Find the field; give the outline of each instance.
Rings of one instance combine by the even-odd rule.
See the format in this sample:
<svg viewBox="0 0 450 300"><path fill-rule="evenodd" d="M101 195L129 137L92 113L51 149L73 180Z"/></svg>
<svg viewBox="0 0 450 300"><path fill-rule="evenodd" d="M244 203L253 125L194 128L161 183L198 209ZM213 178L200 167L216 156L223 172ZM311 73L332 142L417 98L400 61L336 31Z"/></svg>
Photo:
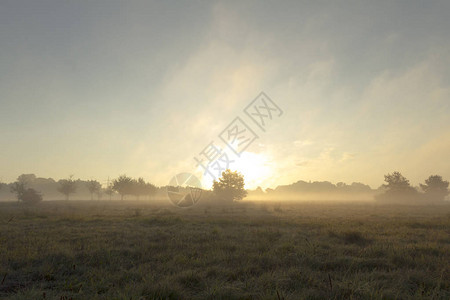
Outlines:
<svg viewBox="0 0 450 300"><path fill-rule="evenodd" d="M180 209L164 204L149 204L145 201L54 201L28 207L17 203L0 203L0 299L265 299L450 299L450 205L432 206L399 206L368 203L303 203L244 202L229 206L200 205L187 209Z"/></svg>

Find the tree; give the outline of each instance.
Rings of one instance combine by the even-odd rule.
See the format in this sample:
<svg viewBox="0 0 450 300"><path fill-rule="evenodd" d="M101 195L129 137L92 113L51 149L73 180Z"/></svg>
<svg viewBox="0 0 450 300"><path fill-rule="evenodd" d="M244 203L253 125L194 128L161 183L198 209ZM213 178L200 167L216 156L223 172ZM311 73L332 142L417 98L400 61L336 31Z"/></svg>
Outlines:
<svg viewBox="0 0 450 300"><path fill-rule="evenodd" d="M103 190L101 187L96 193L98 201L99 200L101 200L103 196Z"/></svg>
<svg viewBox="0 0 450 300"><path fill-rule="evenodd" d="M27 188L29 189L26 189L22 196L22 201L27 204L34 204L42 201L42 195L35 190L31 188Z"/></svg>
<svg viewBox="0 0 450 300"><path fill-rule="evenodd" d="M146 183L144 179L140 177L136 180L132 179L132 194L135 195L137 200L139 200L141 195L142 196L148 195L149 197L153 195L156 191L156 187L152 184L150 183Z"/></svg>
<svg viewBox="0 0 450 300"><path fill-rule="evenodd" d="M10 189L11 193L17 194L16 195L18 202L20 202L24 193L26 189L26 184L22 182L17 181L13 183L12 182Z"/></svg>
<svg viewBox="0 0 450 300"><path fill-rule="evenodd" d="M383 194L375 196L377 200L385 200L398 202L398 201L402 202L408 200L418 200L420 195L417 190L410 185L409 180L404 177L400 172L395 171L391 174L384 175L386 184L381 185L386 190Z"/></svg>
<svg viewBox="0 0 450 300"><path fill-rule="evenodd" d="M93 196L95 192L96 193L98 197L99 198L100 198L100 194L99 194L101 191L101 185L98 181L94 180L88 180L86 184L89 191L91 195L91 200L93 200Z"/></svg>
<svg viewBox="0 0 450 300"><path fill-rule="evenodd" d="M0 181L0 192L4 187L5 183L4 183Z"/></svg>
<svg viewBox="0 0 450 300"><path fill-rule="evenodd" d="M441 176L437 175L430 175L429 178L425 180L425 184L420 184L420 186L425 193L426 197L432 200L443 201L448 194L449 194L449 190L448 189L449 183L448 181L444 181Z"/></svg>
<svg viewBox="0 0 450 300"><path fill-rule="evenodd" d="M342 182L338 182L336 185L337 188L342 189L347 189L348 187L348 185L346 183Z"/></svg>
<svg viewBox="0 0 450 300"><path fill-rule="evenodd" d="M36 175L34 174L21 174L17 179L17 180L22 182L26 182L27 185L33 184L34 183L36 179Z"/></svg>
<svg viewBox="0 0 450 300"><path fill-rule="evenodd" d="M76 192L76 183L73 179L73 175L72 175L67 179L63 179L58 181L59 185L58 191L66 196L66 200L70 200L69 199L70 194L72 194Z"/></svg>
<svg viewBox="0 0 450 300"><path fill-rule="evenodd" d="M21 174L17 179L17 181L11 184L10 189L11 192L16 194L18 200L28 204L33 204L42 201L42 195L35 190L31 188L27 188L28 185L33 182L37 177L33 174Z"/></svg>
<svg viewBox="0 0 450 300"><path fill-rule="evenodd" d="M408 179L405 178L401 173L396 171L391 174L388 174L383 177L385 177L385 181L387 184L382 185L389 190L394 191L403 191L407 190L411 187Z"/></svg>
<svg viewBox="0 0 450 300"><path fill-rule="evenodd" d="M10 187L10 191L16 195L18 201L19 203L22 199L25 192L27 188L27 183L28 185L27 179L22 175L18 177L16 182L12 183Z"/></svg>
<svg viewBox="0 0 450 300"><path fill-rule="evenodd" d="M120 178L114 180L113 182L112 189L117 192L121 195L121 200L123 200L124 196L127 195L133 194L133 186L134 186L132 178L125 175L122 175L118 177Z"/></svg>
<svg viewBox="0 0 450 300"><path fill-rule="evenodd" d="M236 171L232 172L232 171L228 169L222 173L222 177L218 181L214 180L213 185L213 190L216 195L222 200L226 202L232 202L236 200L241 200L247 195L247 191L244 188L244 176L240 173Z"/></svg>
<svg viewBox="0 0 450 300"><path fill-rule="evenodd" d="M147 195L150 201L150 197L151 197L156 194L157 189L156 186L148 182L148 183L145 184L144 195Z"/></svg>
<svg viewBox="0 0 450 300"><path fill-rule="evenodd" d="M106 193L109 197L109 200L113 199L112 198L112 196L114 193L113 185L110 182L105 190L105 195Z"/></svg>
<svg viewBox="0 0 450 300"><path fill-rule="evenodd" d="M133 193L136 197L137 200L139 200L140 196L146 194L146 185L145 180L141 177L137 179L139 180L133 180Z"/></svg>

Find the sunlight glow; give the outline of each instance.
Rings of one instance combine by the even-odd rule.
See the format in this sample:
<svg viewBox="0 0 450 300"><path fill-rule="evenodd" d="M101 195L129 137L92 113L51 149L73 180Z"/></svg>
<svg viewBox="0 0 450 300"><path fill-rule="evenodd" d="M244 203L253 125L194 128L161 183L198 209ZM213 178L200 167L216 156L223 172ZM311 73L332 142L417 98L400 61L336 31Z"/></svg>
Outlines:
<svg viewBox="0 0 450 300"><path fill-rule="evenodd" d="M238 171L244 175L245 185L245 189L254 189L259 186L264 187L271 181L271 174L274 174L272 168L269 157L264 154L260 153L256 153L244 151L240 157L234 158L234 162L230 163L230 169L233 171ZM203 175L201 180L203 188L212 188L213 179L207 175Z"/></svg>

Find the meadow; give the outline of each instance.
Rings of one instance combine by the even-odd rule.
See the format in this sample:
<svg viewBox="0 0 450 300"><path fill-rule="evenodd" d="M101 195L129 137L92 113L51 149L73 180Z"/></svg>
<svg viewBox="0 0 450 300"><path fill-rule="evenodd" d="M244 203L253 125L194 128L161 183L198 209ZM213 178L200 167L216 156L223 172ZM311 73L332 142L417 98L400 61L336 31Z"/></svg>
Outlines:
<svg viewBox="0 0 450 300"><path fill-rule="evenodd" d="M180 209L166 203L152 204L147 201L45 201L32 207L17 203L0 203L0 299L292 299L450 299L450 205L420 206L393 205L370 203L296 202L242 202L227 206L201 204L187 209Z"/></svg>

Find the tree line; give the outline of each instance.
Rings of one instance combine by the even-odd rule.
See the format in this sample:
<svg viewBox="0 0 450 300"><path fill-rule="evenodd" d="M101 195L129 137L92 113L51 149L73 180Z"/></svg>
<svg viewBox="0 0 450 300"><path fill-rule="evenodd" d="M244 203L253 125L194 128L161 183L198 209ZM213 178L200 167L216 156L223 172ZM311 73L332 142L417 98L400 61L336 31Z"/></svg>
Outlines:
<svg viewBox="0 0 450 300"><path fill-rule="evenodd" d="M439 175L430 175L424 182L419 184L419 189L412 186L407 178L397 171L384 176L385 185L384 183L381 188L383 192L375 196L375 200L382 202L437 202L443 202L448 194L449 196L449 182L445 180Z"/></svg>
<svg viewBox="0 0 450 300"><path fill-rule="evenodd" d="M137 200L144 196L149 199L164 187L159 188L141 178L136 179L122 175L108 183L105 188L96 180L83 181L73 179L72 175L66 179L62 179L56 182L52 179L36 178L35 174L23 174L18 177L16 181L8 185L0 183L0 188L9 187L10 192L14 193L19 202L30 203L42 202L43 196L40 191L30 185L45 187L56 187L57 192L63 195L67 201L72 194L76 193L80 185L84 186L93 201L94 195L99 201L104 193L110 198L117 193L122 200L129 195L135 196ZM409 180L397 171L384 176L385 183L376 191L375 200L382 202L388 202L392 203L399 202L442 202L449 194L449 182L438 175L431 175L417 188L411 186ZM369 186L359 183L348 185L341 183L334 185L329 182L312 182L299 181L287 186L280 186L275 189L266 189L265 193L261 188L249 192L260 196L265 195L272 196L281 193L292 192L296 193L307 192L327 192L334 191L350 193L360 193L375 192ZM245 188L244 176L236 171L227 170L222 173L222 177L213 183L212 193L209 194L211 199L219 200L224 203L241 200L249 193Z"/></svg>
<svg viewBox="0 0 450 300"><path fill-rule="evenodd" d="M257 189L248 191L249 196L254 199L285 199L288 197L299 200L300 196L307 195L306 197L326 197L331 198L336 197L356 199L365 195L378 202L401 203L435 203L444 201L449 194L449 182L445 180L439 175L431 175L416 187L412 186L407 178L397 171L384 175L385 184L383 184L377 189L373 189L369 186L361 183L355 182L349 185L342 182L336 184L326 181L305 182L301 180L289 185L281 185L273 189L269 188L264 191L259 186Z"/></svg>
<svg viewBox="0 0 450 300"><path fill-rule="evenodd" d="M145 196L149 198L155 195L158 190L156 186L149 182L147 182L142 178L135 179L125 175L122 175L108 183L105 188L98 180L91 180L83 181L79 179L75 180L72 176L56 181L50 178L38 178L33 174L23 174L19 176L15 182L8 184L0 183L0 189L7 190L15 195L17 201L27 203L36 203L42 201L44 196L43 191L46 196L52 195L55 196L55 192L65 197L66 200L69 200L71 196L81 189L82 189L90 195L91 200L97 199L98 200L102 199L103 195L107 195L111 201L113 195L118 194L123 201L125 196L132 195L138 199Z"/></svg>

